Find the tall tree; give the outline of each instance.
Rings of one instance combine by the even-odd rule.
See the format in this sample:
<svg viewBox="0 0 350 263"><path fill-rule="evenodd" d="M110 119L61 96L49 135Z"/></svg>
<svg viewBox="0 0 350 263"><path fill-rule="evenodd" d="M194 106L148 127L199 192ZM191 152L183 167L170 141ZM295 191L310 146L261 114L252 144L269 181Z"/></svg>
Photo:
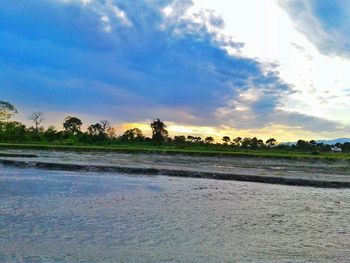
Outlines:
<svg viewBox="0 0 350 263"><path fill-rule="evenodd" d="M186 137L183 135L178 135L180 136L175 136L174 138L174 142L177 143L182 144L186 142Z"/></svg>
<svg viewBox="0 0 350 263"><path fill-rule="evenodd" d="M123 133L122 138L122 140L127 141L141 141L145 138L144 137L141 130L137 128L132 128L134 129L129 129Z"/></svg>
<svg viewBox="0 0 350 263"><path fill-rule="evenodd" d="M106 131L107 138L112 139L114 139L116 136L116 130L112 127L111 126L107 128Z"/></svg>
<svg viewBox="0 0 350 263"><path fill-rule="evenodd" d="M108 121L107 120L103 120L98 123L90 125L88 128L88 134L92 135L93 136L108 137L107 131L111 128L111 127Z"/></svg>
<svg viewBox="0 0 350 263"><path fill-rule="evenodd" d="M236 137L236 138L232 140L232 144L237 146L241 146L242 140L242 138L240 137Z"/></svg>
<svg viewBox="0 0 350 263"><path fill-rule="evenodd" d="M252 139L248 137L247 137L243 139L242 139L241 143L241 147L246 148L250 148L251 146Z"/></svg>
<svg viewBox="0 0 350 263"><path fill-rule="evenodd" d="M266 141L266 145L269 147L276 145L276 139L272 138L271 138Z"/></svg>
<svg viewBox="0 0 350 263"><path fill-rule="evenodd" d="M98 123L100 124L103 131L103 133L107 133L107 130L111 127L109 121L107 120L103 120Z"/></svg>
<svg viewBox="0 0 350 263"><path fill-rule="evenodd" d="M29 120L32 120L33 121L35 126L34 127L36 133L38 133L38 129L40 124L44 121L43 114L42 112L34 112L29 116Z"/></svg>
<svg viewBox="0 0 350 263"><path fill-rule="evenodd" d="M223 136L222 141L225 143L223 144L228 144L230 141L230 137L228 136Z"/></svg>
<svg viewBox="0 0 350 263"><path fill-rule="evenodd" d="M93 136L100 136L104 135L104 130L101 124L99 123L95 123L97 124L93 124L88 127L88 133Z"/></svg>
<svg viewBox="0 0 350 263"><path fill-rule="evenodd" d="M214 142L214 138L210 136L205 138L205 143L208 144L212 144Z"/></svg>
<svg viewBox="0 0 350 263"><path fill-rule="evenodd" d="M166 128L166 124L158 119L154 121L150 124L152 131L152 140L156 142L164 142L168 137L168 131L164 128Z"/></svg>
<svg viewBox="0 0 350 263"><path fill-rule="evenodd" d="M82 122L81 120L75 117L69 116L67 116L64 120L63 126L66 132L72 133L73 134L77 134L81 131L81 127L83 123Z"/></svg>
<svg viewBox="0 0 350 263"><path fill-rule="evenodd" d="M9 120L13 115L17 113L17 109L10 103L4 101L0 101L0 122L5 122L9 121Z"/></svg>

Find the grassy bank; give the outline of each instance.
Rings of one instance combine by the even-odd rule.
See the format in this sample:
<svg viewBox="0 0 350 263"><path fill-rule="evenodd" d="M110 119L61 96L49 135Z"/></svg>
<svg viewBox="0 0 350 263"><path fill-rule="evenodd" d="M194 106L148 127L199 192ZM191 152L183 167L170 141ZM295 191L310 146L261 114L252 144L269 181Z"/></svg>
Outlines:
<svg viewBox="0 0 350 263"><path fill-rule="evenodd" d="M75 146L67 145L55 145L33 144L20 144L0 143L0 149L31 149L44 150L67 151L76 151L81 152L88 151L109 152L132 153L148 153L171 154L181 154L203 156L220 156L251 157L274 158L297 159L323 159L334 160L345 159L350 160L350 154L341 153L343 154L321 153L315 154L302 152L282 151L278 151L273 149L259 150L228 149L209 149L194 147L178 148L165 145L156 146L154 145L119 145L107 146L73 145Z"/></svg>

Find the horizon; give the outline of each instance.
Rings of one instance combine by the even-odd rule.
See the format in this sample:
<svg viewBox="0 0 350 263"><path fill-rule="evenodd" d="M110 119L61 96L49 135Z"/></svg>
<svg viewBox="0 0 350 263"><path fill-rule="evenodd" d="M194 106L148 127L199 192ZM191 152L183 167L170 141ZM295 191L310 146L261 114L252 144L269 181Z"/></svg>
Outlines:
<svg viewBox="0 0 350 263"><path fill-rule="evenodd" d="M152 1L141 0L136 3L124 1L60 0L29 1L23 2L0 2L0 14L5 22L0 27L0 53L2 57L0 64L3 73L0 77L0 99L14 104L20 113L13 118L29 126L28 116L36 110L44 113L45 127L52 125L61 130L64 116L75 116L81 119L86 126L107 118L119 134L129 128L139 127L147 136L150 130L149 123L154 119L159 118L166 123L172 137L178 135L212 136L218 140L224 136L235 137L257 137L266 140L272 137L281 142L292 142L298 140L329 140L350 137L349 117L347 111L349 107L350 77L345 73L350 64L350 34L346 27L350 11L347 4L341 1L273 0L258 2L253 0L241 1L178 0Z"/></svg>

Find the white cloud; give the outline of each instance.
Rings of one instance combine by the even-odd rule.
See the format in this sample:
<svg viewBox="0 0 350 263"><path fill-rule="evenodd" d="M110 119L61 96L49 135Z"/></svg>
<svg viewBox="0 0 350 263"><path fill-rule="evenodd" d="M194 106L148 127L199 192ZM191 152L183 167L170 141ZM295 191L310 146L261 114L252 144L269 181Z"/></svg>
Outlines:
<svg viewBox="0 0 350 263"><path fill-rule="evenodd" d="M132 23L128 18L125 12L117 7L111 3L110 6L111 9L113 13L116 17L118 19L125 25L129 27L133 26L132 25Z"/></svg>
<svg viewBox="0 0 350 263"><path fill-rule="evenodd" d="M321 54L315 46L310 42L306 36L297 30L294 23L280 4L279 0L267 0L263 1L249 0L233 0L229 1L221 0L194 0L194 6L190 12L197 12L202 8L215 10L217 14L222 16L225 22L225 26L221 32L231 37L237 41L242 42L246 45L240 50L242 56L258 59L263 62L276 64L281 78L294 86L295 93L286 95L282 100L281 109L311 115L345 123L350 121L350 115L346 112L350 105L348 101L350 90L350 74L346 73L350 66L350 59L334 56L328 56Z"/></svg>
<svg viewBox="0 0 350 263"><path fill-rule="evenodd" d="M101 15L101 20L103 24L103 30L107 32L111 32L112 29L110 24L110 20L108 16L104 15L102 17Z"/></svg>

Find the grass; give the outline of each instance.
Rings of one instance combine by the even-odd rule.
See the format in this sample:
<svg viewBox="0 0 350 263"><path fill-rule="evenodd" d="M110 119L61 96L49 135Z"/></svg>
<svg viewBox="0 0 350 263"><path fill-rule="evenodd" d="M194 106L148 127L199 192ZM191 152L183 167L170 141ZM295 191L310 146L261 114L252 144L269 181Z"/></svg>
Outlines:
<svg viewBox="0 0 350 263"><path fill-rule="evenodd" d="M219 149L208 147L187 146L186 148L177 148L174 146L163 145L159 146L141 144L143 145L131 144L104 146L76 145L57 145L35 144L24 144L4 143L0 143L0 149L31 149L46 150L69 151L77 151L81 152L86 151L111 152L134 153L149 153L172 154L180 154L202 156L222 156L245 157L277 158L288 159L295 159L326 160L332 161L339 160L350 160L350 154L343 153L339 154L325 153L320 153L316 155L311 153L288 151L283 151L272 149L255 150L235 149L229 149L225 148Z"/></svg>

